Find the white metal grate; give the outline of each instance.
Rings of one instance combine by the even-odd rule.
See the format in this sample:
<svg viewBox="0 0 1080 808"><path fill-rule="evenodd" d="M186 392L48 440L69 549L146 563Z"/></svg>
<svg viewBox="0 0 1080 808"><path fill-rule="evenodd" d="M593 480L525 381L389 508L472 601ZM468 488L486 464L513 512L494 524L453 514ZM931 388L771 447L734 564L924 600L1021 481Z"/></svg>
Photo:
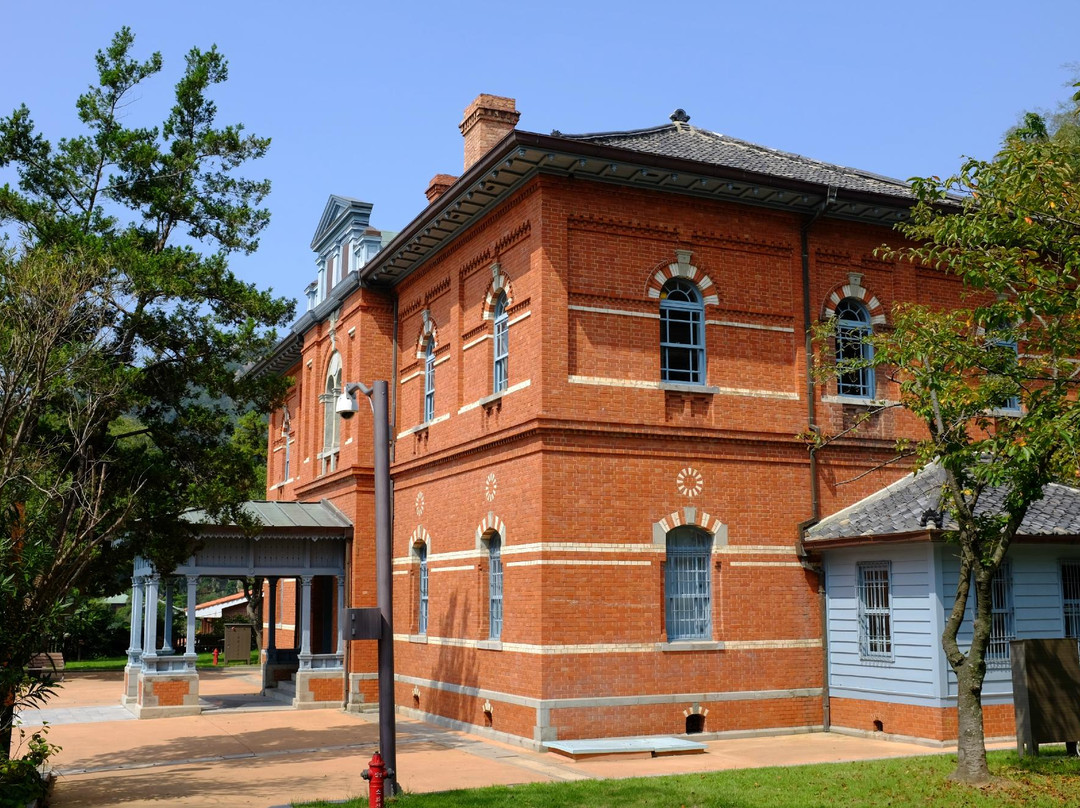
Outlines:
<svg viewBox="0 0 1080 808"><path fill-rule="evenodd" d="M866 562L858 565L858 605L860 656L865 659L886 660L893 660L891 597L891 565L887 562Z"/></svg>
<svg viewBox="0 0 1080 808"><path fill-rule="evenodd" d="M671 531L667 537L667 552L665 572L666 613L667 640L711 639L711 603L710 560L711 538L702 531L687 526Z"/></svg>

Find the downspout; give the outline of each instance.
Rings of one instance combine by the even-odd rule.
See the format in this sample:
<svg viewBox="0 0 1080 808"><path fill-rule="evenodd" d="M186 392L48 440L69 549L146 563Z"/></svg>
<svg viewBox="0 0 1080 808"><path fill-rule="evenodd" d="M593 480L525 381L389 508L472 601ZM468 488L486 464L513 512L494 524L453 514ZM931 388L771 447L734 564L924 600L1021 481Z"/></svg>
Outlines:
<svg viewBox="0 0 1080 808"><path fill-rule="evenodd" d="M394 463L396 452L396 421L398 386L398 340L399 336L398 315L398 295L391 289L393 298L392 357L391 389L390 394L390 463Z"/></svg>
<svg viewBox="0 0 1080 808"><path fill-rule="evenodd" d="M823 730L829 732L831 725L831 709L829 685L828 632L824 566L810 562L804 546L803 538L807 529L818 522L821 516L820 495L816 452L818 447L812 444L809 449L809 465L811 504L811 518L798 524L797 555L803 568L815 574L818 579L819 620L821 624L823 677L822 682L822 702ZM813 370L813 333L811 315L809 252L809 231L830 205L835 202L837 190L835 186L829 186L824 200L804 221L800 229L803 316L805 333L804 338L808 431L816 434L819 429L816 416L815 386Z"/></svg>

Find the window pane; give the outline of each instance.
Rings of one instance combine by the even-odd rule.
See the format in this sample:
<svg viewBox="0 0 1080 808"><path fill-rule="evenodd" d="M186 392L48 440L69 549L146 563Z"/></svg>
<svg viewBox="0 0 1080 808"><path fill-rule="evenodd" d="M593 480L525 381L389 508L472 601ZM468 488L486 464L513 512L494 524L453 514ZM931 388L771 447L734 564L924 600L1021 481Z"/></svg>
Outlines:
<svg viewBox="0 0 1080 808"><path fill-rule="evenodd" d="M669 641L689 639L711 639L711 602L710 561L711 539L707 534L692 528L678 528L668 534L665 574L667 636Z"/></svg>
<svg viewBox="0 0 1080 808"><path fill-rule="evenodd" d="M489 638L495 640L501 637L503 613L503 574L501 558L501 537L497 534L493 534L489 542Z"/></svg>
<svg viewBox="0 0 1080 808"><path fill-rule="evenodd" d="M989 643L986 653L986 663L988 667L1008 667L1010 663L1010 641L1015 638L1011 567L1006 560L996 572L991 583L991 630Z"/></svg>
<svg viewBox="0 0 1080 808"><path fill-rule="evenodd" d="M891 568L888 562L868 562L858 564L858 610L860 657L867 659L891 660L893 656L891 632Z"/></svg>

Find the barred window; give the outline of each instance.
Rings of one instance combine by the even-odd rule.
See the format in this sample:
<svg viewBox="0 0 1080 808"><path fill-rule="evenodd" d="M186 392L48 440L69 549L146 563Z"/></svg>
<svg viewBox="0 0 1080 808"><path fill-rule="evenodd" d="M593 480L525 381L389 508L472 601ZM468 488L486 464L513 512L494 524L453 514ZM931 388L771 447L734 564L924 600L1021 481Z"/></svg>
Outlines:
<svg viewBox="0 0 1080 808"><path fill-rule="evenodd" d="M703 639L712 639L711 614L711 591L710 568L711 536L699 529L683 526L667 533L665 576L666 624L668 641Z"/></svg>
<svg viewBox="0 0 1080 808"><path fill-rule="evenodd" d="M991 629L990 638L985 657L988 667L1008 667L1010 663L1010 641L1015 638L1012 573L1010 563L1006 560L996 571L991 583Z"/></svg>
<svg viewBox="0 0 1080 808"><path fill-rule="evenodd" d="M699 291L693 283L681 278L673 278L664 285L660 297L660 311L661 380L665 382L705 384L704 304Z"/></svg>
<svg viewBox="0 0 1080 808"><path fill-rule="evenodd" d="M858 610L860 659L891 661L893 657L891 602L891 563L885 562L862 562L858 566Z"/></svg>
<svg viewBox="0 0 1080 808"><path fill-rule="evenodd" d="M1065 636L1080 639L1080 560L1071 560L1062 562L1061 567L1064 622L1064 630Z"/></svg>
<svg viewBox="0 0 1080 808"><path fill-rule="evenodd" d="M340 354L335 352L328 366L324 392L320 397L324 410L324 438L322 451L318 455L321 462L321 473L326 474L337 470L340 450L341 417L336 410L337 397L342 393L342 363Z"/></svg>
<svg viewBox="0 0 1080 808"><path fill-rule="evenodd" d="M842 300L836 307L836 362L839 373L837 391L839 395L870 399L874 398L874 372L872 367L849 367L853 364L870 361L873 356L872 346L867 340L873 334L869 310L862 302L850 297Z"/></svg>
<svg viewBox="0 0 1080 808"><path fill-rule="evenodd" d="M496 640L501 638L503 619L503 568L501 558L501 536L494 532L488 540L489 582L489 639Z"/></svg>
<svg viewBox="0 0 1080 808"><path fill-rule="evenodd" d="M505 293L501 293L496 303L494 311L494 356L493 379L493 392L497 393L506 389L508 385L508 326L507 299Z"/></svg>
<svg viewBox="0 0 1080 808"><path fill-rule="evenodd" d="M419 544L416 549L419 562L419 580L418 585L419 589L418 634L427 634L428 618L428 590L429 584L427 552L426 544Z"/></svg>
<svg viewBox="0 0 1080 808"><path fill-rule="evenodd" d="M424 407L423 420L425 423L431 421L434 417L434 397L435 393L434 378L435 365L434 346L434 340L430 338L426 341L425 354L424 389Z"/></svg>

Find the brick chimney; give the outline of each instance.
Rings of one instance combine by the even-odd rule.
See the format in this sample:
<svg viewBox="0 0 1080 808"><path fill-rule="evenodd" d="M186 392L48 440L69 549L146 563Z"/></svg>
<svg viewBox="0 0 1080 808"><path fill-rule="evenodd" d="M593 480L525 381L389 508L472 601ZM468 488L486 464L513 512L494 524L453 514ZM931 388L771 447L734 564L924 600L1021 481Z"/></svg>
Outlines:
<svg viewBox="0 0 1080 808"><path fill-rule="evenodd" d="M433 202L449 189L458 178L452 175L444 174L437 174L430 180L429 185L425 193L429 203Z"/></svg>
<svg viewBox="0 0 1080 808"><path fill-rule="evenodd" d="M463 120L459 126L465 140L464 157L464 167L466 171L481 158L500 140L515 127L521 114L516 110L515 99L485 94L480 94L465 110Z"/></svg>

